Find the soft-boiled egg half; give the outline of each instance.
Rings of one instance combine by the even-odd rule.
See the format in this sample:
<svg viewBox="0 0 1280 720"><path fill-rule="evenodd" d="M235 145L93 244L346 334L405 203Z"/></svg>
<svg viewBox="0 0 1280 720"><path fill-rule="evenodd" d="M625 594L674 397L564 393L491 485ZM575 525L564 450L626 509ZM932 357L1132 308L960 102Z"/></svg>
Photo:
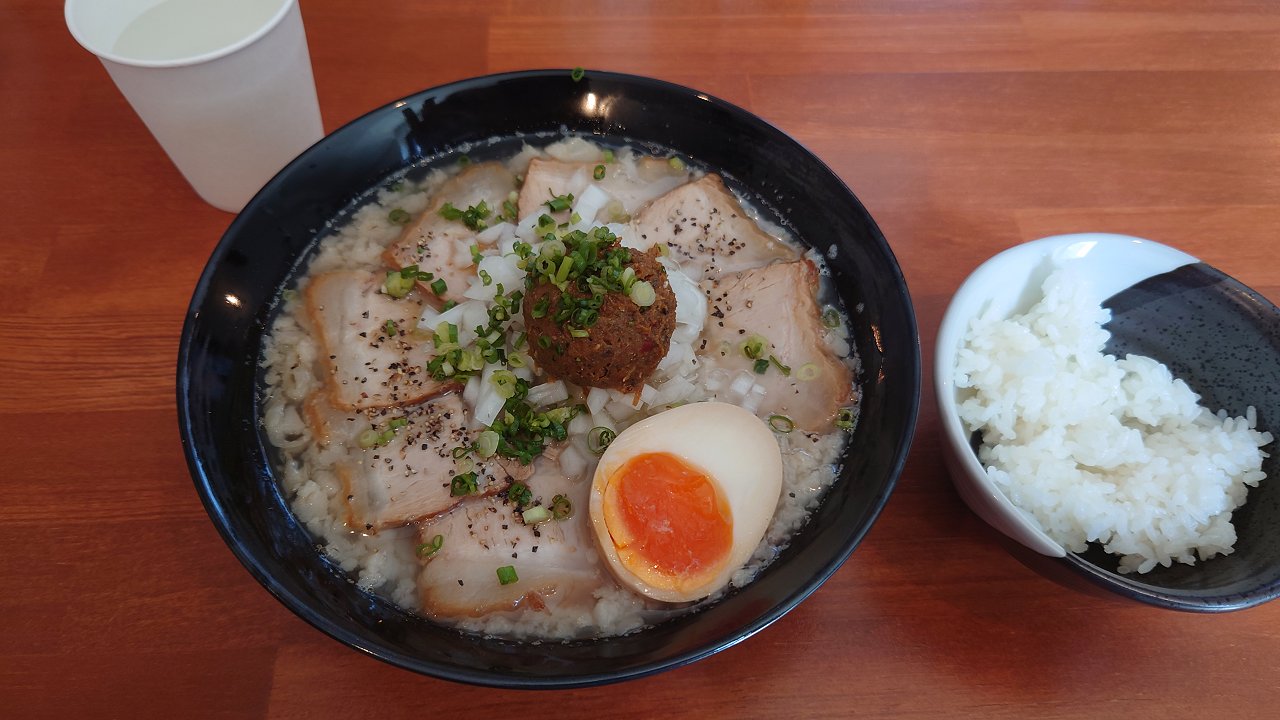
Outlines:
<svg viewBox="0 0 1280 720"><path fill-rule="evenodd" d="M763 537L779 500L783 474L781 454L773 433L760 418L737 406L712 401L681 406L647 418L621 432L609 445L596 468L591 489L589 510L599 550L619 582L644 596L669 603L698 600L725 586L733 573L746 564Z"/></svg>

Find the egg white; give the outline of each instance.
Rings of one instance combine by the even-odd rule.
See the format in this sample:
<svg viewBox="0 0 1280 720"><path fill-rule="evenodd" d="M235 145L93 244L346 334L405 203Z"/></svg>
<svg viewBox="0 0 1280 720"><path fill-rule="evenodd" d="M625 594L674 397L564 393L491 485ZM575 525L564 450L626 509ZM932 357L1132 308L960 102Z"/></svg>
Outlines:
<svg viewBox="0 0 1280 720"><path fill-rule="evenodd" d="M618 582L640 594L663 602L683 602L701 599L725 586L731 575L742 567L749 559L763 537L776 508L781 491L783 473L781 453L773 432L758 417L737 406L712 401L681 406L644 419L617 435L600 459L592 482L589 511L598 547ZM670 453L710 477L730 510L732 521L732 544L727 560L716 575L703 583L682 588L658 588L634 573L621 560L605 519L604 496L610 480L632 457L648 453Z"/></svg>

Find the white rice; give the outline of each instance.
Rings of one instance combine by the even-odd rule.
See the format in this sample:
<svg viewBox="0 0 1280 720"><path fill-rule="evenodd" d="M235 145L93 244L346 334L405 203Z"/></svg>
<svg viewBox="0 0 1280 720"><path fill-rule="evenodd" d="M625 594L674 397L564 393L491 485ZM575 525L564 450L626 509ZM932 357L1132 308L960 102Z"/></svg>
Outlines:
<svg viewBox="0 0 1280 720"><path fill-rule="evenodd" d="M1254 407L1240 417L1229 417L1225 411L1214 413L1198 404L1199 397L1157 360L1135 355L1117 358L1101 352L1110 334L1102 327L1111 317L1086 281L1071 270L1059 268L1042 284L1043 296L1028 312L1004 320L982 316L973 321L957 360L956 385L961 391L960 416L969 432L983 433L979 457L991 479L1015 505L1033 516L1047 535L1072 552L1083 552L1093 541L1120 558L1119 571L1144 573L1177 562L1188 564L1233 552L1236 536L1231 513L1245 502L1247 491L1266 477L1260 468L1272 435L1257 429Z"/></svg>

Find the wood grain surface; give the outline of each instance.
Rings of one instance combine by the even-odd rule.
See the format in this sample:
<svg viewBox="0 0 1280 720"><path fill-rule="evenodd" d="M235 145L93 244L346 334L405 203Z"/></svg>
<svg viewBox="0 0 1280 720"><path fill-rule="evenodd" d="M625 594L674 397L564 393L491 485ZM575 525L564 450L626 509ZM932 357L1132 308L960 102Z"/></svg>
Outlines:
<svg viewBox="0 0 1280 720"><path fill-rule="evenodd" d="M0 0L0 513L7 592L0 595L0 717L237 718L623 717L1273 718L1280 703L1280 603L1222 616L1180 614L1081 595L1044 580L1010 557L987 527L961 504L942 466L928 362L918 432L905 472L882 517L844 567L801 606L749 641L688 667L625 684L577 691L524 694L453 685L384 665L321 635L270 597L233 558L206 517L189 478L178 437L173 383L179 333L195 281L231 216L202 203L183 181L93 57L71 40L57 0ZM832 166L876 217L905 270L916 305L926 360L947 299L976 264L1005 247L1044 235L1088 230L1130 233L1174 244L1280 301L1280 5L1273 1L901 0L778 2L712 0L471 2L301 0L326 129L333 129L374 107L431 85L495 71L574 65L644 74L686 84L744 106L797 138Z"/></svg>

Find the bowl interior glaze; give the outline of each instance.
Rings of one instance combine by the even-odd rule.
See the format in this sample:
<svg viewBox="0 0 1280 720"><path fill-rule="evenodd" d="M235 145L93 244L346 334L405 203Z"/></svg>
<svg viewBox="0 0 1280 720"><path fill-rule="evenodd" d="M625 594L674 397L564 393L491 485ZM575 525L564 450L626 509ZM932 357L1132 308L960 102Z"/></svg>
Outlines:
<svg viewBox="0 0 1280 720"><path fill-rule="evenodd" d="M340 641L395 665L450 680L506 687L575 687L642 676L697 660L753 635L808 596L844 562L882 509L902 468L913 433L919 398L919 346L912 306L897 262L869 214L836 175L795 141L749 113L697 91L645 78L596 72L575 83L566 69L480 77L425 91L375 110L331 134L290 164L249 203L218 244L196 288L186 319L178 363L177 390L181 434L193 479L210 516L233 552L260 583L300 617ZM429 623L360 590L319 552L281 496L257 422L257 366L260 344L275 298L328 221L350 210L369 190L407 168L452 152L483 153L490 140L560 132L670 149L720 172L767 216L826 254L834 283L851 316L853 338L861 355L862 415L845 456L841 478L785 552L752 583L702 611L623 637L567 643L533 644L481 638Z"/></svg>

